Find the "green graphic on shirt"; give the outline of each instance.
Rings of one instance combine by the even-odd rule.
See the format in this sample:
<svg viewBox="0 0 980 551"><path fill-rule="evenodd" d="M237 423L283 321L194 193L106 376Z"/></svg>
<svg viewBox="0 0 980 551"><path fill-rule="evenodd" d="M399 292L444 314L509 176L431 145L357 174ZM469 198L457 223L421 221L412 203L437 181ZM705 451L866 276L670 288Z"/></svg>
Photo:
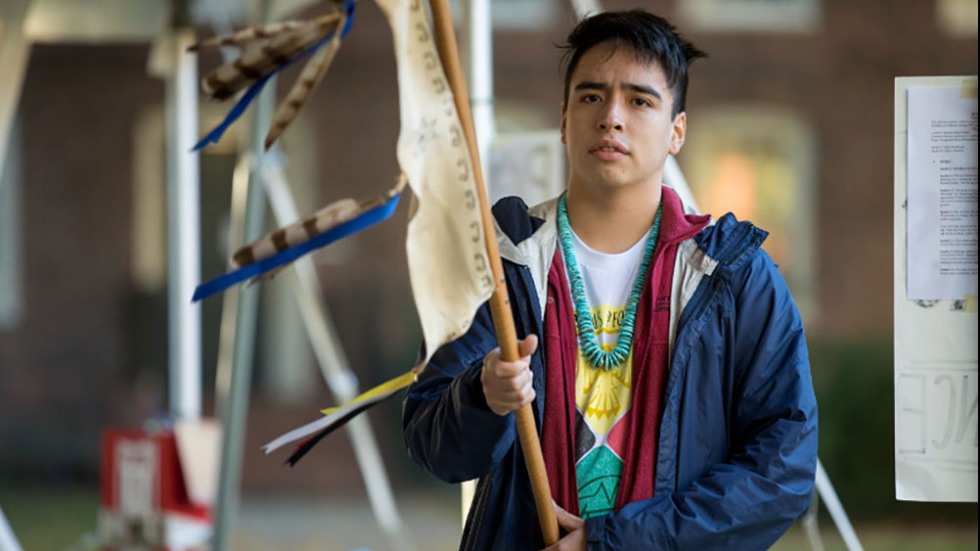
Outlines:
<svg viewBox="0 0 980 551"><path fill-rule="evenodd" d="M611 450L605 446L600 446L581 459L576 466L580 514L583 519L611 512L614 508L618 489L623 469L623 461Z"/></svg>

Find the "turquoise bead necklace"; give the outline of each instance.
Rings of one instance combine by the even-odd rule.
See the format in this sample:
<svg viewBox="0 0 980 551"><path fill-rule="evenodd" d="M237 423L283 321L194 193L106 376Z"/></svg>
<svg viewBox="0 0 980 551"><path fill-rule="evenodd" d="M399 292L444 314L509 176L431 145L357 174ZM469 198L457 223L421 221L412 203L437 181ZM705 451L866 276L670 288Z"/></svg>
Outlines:
<svg viewBox="0 0 980 551"><path fill-rule="evenodd" d="M621 324L616 346L610 351L603 350L599 344L595 331L586 295L583 278L575 259L572 233L568 220L566 201L566 194L561 195L558 206L558 231L566 269L570 283L575 312L579 346L584 357L594 367L605 370L612 370L622 365L628 358L632 342L635 320L639 302L660 231L661 221L661 208L658 206L653 225L649 231L642 261L632 288Z"/></svg>

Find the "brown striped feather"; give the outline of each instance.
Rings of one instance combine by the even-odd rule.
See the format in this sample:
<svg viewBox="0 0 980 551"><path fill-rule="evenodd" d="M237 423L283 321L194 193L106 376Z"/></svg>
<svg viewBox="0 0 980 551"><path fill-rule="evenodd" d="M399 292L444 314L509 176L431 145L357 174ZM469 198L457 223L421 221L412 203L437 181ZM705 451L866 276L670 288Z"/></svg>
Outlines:
<svg viewBox="0 0 980 551"><path fill-rule="evenodd" d="M241 47L257 40L267 39L285 32L295 31L311 24L307 21L285 21L261 26L246 28L231 34L209 38L198 42L188 47L188 51L199 51L204 49L224 47Z"/></svg>
<svg viewBox="0 0 980 551"><path fill-rule="evenodd" d="M322 24L307 24L296 30L281 33L264 42L255 42L247 46L240 57L219 67L207 75L202 82L202 88L206 94L215 99L226 99L295 57L297 55L321 39L326 33Z"/></svg>
<svg viewBox="0 0 980 551"><path fill-rule="evenodd" d="M318 210L314 214L294 223L276 230L241 248L233 254L232 260L236 266L241 267L266 258L275 253L260 253L272 249L277 252L304 242L307 239L299 239L296 233L301 233L310 239L356 217L369 209L382 205L406 188L407 180L405 174L400 172L395 186L383 195L357 201L342 199L334 202ZM326 217L330 223L321 227L317 225ZM278 270L259 276L260 280L271 276ZM294 232L294 238L290 239L289 234Z"/></svg>
<svg viewBox="0 0 980 551"><path fill-rule="evenodd" d="M340 33L336 31L327 46L316 53L306 65L285 99L277 109L265 139L265 149L269 148L295 118L311 96L313 91L319 84L327 72L340 46ZM344 27L346 16L342 15L337 25L338 29Z"/></svg>

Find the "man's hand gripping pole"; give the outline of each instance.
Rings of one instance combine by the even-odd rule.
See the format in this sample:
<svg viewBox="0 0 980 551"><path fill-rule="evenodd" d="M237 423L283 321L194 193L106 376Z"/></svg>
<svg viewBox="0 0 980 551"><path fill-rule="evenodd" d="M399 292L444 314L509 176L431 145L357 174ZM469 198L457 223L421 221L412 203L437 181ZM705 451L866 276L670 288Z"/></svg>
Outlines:
<svg viewBox="0 0 980 551"><path fill-rule="evenodd" d="M519 360L518 343L501 261L496 240L493 221L483 177L467 90L462 74L448 0L430 0L436 43L440 58L451 87L472 162L484 231L486 246L495 287L490 302L493 321L501 352L501 358L505 361ZM558 523L553 504L542 452L531 405L523 405L515 414L519 438L529 475L545 544L551 545L559 541Z"/></svg>

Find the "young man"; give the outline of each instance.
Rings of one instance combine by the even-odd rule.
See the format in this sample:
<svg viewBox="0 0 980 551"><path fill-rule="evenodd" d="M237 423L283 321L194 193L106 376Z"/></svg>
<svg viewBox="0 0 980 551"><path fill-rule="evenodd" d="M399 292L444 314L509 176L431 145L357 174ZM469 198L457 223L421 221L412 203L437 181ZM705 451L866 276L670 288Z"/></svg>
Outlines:
<svg viewBox="0 0 980 551"><path fill-rule="evenodd" d="M679 37L667 21L642 11L600 14L584 21L569 35L561 132L569 160L568 192L529 211L518 198L505 199L493 207L523 359L508 363L500 359L487 306L482 309L467 335L441 348L406 398L403 419L408 450L419 463L447 482L480 478L463 534L461 549L537 550L544 546L512 413L523 404L533 403L563 538L552 549L616 549L747 550L768 548L806 508L811 498L816 460L817 414L801 320L785 283L760 245L767 233L727 215L713 223L705 216L686 214L677 194L662 185L666 155L679 153L686 135L685 99L688 63L704 54Z"/></svg>

